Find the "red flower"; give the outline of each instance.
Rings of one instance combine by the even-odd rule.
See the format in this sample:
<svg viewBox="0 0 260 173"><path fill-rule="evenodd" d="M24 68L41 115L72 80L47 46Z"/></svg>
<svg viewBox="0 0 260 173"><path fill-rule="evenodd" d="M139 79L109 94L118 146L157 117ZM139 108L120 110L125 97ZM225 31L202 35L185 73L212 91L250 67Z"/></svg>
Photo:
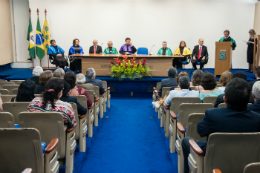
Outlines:
<svg viewBox="0 0 260 173"><path fill-rule="evenodd" d="M125 64L126 69L127 68L127 64Z"/></svg>
<svg viewBox="0 0 260 173"><path fill-rule="evenodd" d="M147 59L144 59L144 61L142 65L144 66L145 64Z"/></svg>
<svg viewBox="0 0 260 173"><path fill-rule="evenodd" d="M109 61L110 63L114 65L115 64L111 61Z"/></svg>
<svg viewBox="0 0 260 173"><path fill-rule="evenodd" d="M138 68L140 64L140 61L137 65Z"/></svg>
<svg viewBox="0 0 260 173"><path fill-rule="evenodd" d="M134 67L133 63L132 66L133 67Z"/></svg>

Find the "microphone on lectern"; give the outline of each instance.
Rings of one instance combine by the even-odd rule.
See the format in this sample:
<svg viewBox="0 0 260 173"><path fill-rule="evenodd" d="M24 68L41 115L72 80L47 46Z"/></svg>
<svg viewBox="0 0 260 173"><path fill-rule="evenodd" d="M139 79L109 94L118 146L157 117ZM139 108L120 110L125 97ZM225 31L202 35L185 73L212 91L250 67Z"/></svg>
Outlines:
<svg viewBox="0 0 260 173"><path fill-rule="evenodd" d="M153 45L150 50L149 55L151 55L152 48L156 45Z"/></svg>

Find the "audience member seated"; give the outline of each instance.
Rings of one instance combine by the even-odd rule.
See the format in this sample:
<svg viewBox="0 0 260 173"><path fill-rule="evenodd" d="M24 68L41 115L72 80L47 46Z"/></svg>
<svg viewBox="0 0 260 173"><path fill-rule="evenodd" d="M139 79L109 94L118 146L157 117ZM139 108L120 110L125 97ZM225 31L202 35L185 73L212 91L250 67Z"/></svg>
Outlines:
<svg viewBox="0 0 260 173"><path fill-rule="evenodd" d="M45 88L45 85L49 79L53 77L53 75L52 71L48 70L43 72L42 72L39 77L39 84L35 86L34 93L35 94L42 94L40 93L44 92Z"/></svg>
<svg viewBox="0 0 260 173"><path fill-rule="evenodd" d="M18 91L17 96L12 98L11 101L12 102L30 102L35 98L34 94L35 82L30 79L26 79L28 80L23 81L20 85L18 89Z"/></svg>
<svg viewBox="0 0 260 173"><path fill-rule="evenodd" d="M64 79L71 87L71 91L69 92L69 96L85 95L87 100L87 104L89 108L90 107L92 106L92 102L88 95L86 90L81 87L77 87L76 84L76 76L74 72L73 71L69 71L65 73Z"/></svg>
<svg viewBox="0 0 260 173"><path fill-rule="evenodd" d="M198 69L194 71L191 79L190 86L200 86L201 85L201 81L203 77L203 72L200 70Z"/></svg>
<svg viewBox="0 0 260 173"><path fill-rule="evenodd" d="M170 91L169 95L165 101L165 106L169 106L171 105L171 101L173 97L199 97L199 93L198 91L190 90L189 91L190 84L189 77L187 76L182 76L181 78L180 76L179 82L179 86L181 89L180 91L176 90L174 90Z"/></svg>
<svg viewBox="0 0 260 173"><path fill-rule="evenodd" d="M158 95L161 96L162 92L162 88L165 87L176 87L178 86L176 78L177 74L177 72L176 68L172 67L168 69L168 77L170 77L166 79L162 79L160 89L159 87Z"/></svg>
<svg viewBox="0 0 260 173"><path fill-rule="evenodd" d="M255 74L256 80L254 81L249 82L250 89L252 90L253 86L256 81L260 81L260 66L258 66L255 70Z"/></svg>
<svg viewBox="0 0 260 173"><path fill-rule="evenodd" d="M81 115L86 115L87 111L87 109L85 108L78 102L76 97L73 97L69 96L71 91L71 86L64 80L63 79L64 85L64 87L62 97L59 99L62 101L70 103L76 103L77 105L78 114Z"/></svg>
<svg viewBox="0 0 260 173"><path fill-rule="evenodd" d="M223 93L221 89L216 88L217 83L216 82L214 75L210 73L205 73L203 77L201 83L202 88L203 86L203 90L200 90L200 94L199 95L201 102L203 102L204 97L211 96L217 96Z"/></svg>
<svg viewBox="0 0 260 173"><path fill-rule="evenodd" d="M183 71L184 72L180 72L177 77L177 84L179 85L179 81L180 77L184 76L188 76L189 78L189 74L187 72ZM171 90L181 90L179 87L179 86L176 87L171 87L170 91Z"/></svg>
<svg viewBox="0 0 260 173"><path fill-rule="evenodd" d="M62 79L64 78L65 72L62 68L60 68L56 69L53 73L53 77L56 77Z"/></svg>
<svg viewBox="0 0 260 173"><path fill-rule="evenodd" d="M227 84L232 78L232 73L228 71L226 71L222 73L219 81L221 86L223 86L218 88L221 89L224 94L225 88Z"/></svg>
<svg viewBox="0 0 260 173"><path fill-rule="evenodd" d="M255 102L253 103L255 104L248 105L248 109L252 111L257 112L259 115L260 113L260 81L258 81L254 83L252 93L253 98Z"/></svg>
<svg viewBox="0 0 260 173"><path fill-rule="evenodd" d="M246 82L247 78L247 77L245 73L243 72L237 72L233 74L232 79L236 78L240 78L245 80ZM224 98L224 94L220 94L217 98L216 103L215 101L214 107L217 108L220 103L224 103L223 96Z"/></svg>
<svg viewBox="0 0 260 173"><path fill-rule="evenodd" d="M64 124L70 128L76 126L76 123L75 114L72 107L70 103L64 102L60 100L60 99L62 95L64 86L63 81L62 79L54 78L52 78L47 82L45 86L45 90L43 93L43 97L37 97L33 99L28 108L28 112L59 112L63 115L64 123Z"/></svg>
<svg viewBox="0 0 260 173"><path fill-rule="evenodd" d="M86 82L86 78L82 73L78 73L76 76L76 84L85 84Z"/></svg>
<svg viewBox="0 0 260 173"><path fill-rule="evenodd" d="M105 89L103 88L102 81L98 79L95 79L96 75L95 70L93 68L89 68L88 70L87 68L86 75L87 78L86 83L93 84L94 86L98 86L99 88L100 95L103 95L105 93Z"/></svg>
<svg viewBox="0 0 260 173"><path fill-rule="evenodd" d="M38 66L36 66L33 70L33 77L30 78L31 80L35 82L36 85L40 84L39 83L39 77L40 75L43 71L42 67Z"/></svg>
<svg viewBox="0 0 260 173"><path fill-rule="evenodd" d="M239 133L256 132L260 132L260 117L258 113L248 110L247 106L250 95L250 89L248 83L244 80L239 78L235 78L230 81L226 86L224 100L227 105L227 108L215 108L206 110L204 118L199 122L197 126L197 130L198 134L202 137L207 137L208 140L209 134L220 132ZM189 141L193 138L187 137L182 141L182 146L184 158L184 172L189 173L188 160L188 156L190 152L190 148ZM207 145L207 141L200 141L196 140L196 142L203 151L205 153Z"/></svg>

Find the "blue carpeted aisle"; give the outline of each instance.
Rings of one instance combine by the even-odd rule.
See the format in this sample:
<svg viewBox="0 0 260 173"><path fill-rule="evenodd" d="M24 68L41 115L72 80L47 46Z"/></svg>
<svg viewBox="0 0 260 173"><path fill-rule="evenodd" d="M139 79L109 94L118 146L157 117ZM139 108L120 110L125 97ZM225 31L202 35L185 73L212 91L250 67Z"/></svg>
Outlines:
<svg viewBox="0 0 260 173"><path fill-rule="evenodd" d="M78 172L82 173L89 172L95 173L98 172L116 172L125 173L132 172L130 173L143 172L141 173L150 172L177 172L177 160L174 160L176 164L172 164L164 139L160 133L160 128L154 119L153 114L154 114L151 103L153 99L129 99L126 98L122 99L111 99L111 108L104 118L106 118L105 122L97 135L91 148L87 152L82 162L81 168L78 168Z"/></svg>

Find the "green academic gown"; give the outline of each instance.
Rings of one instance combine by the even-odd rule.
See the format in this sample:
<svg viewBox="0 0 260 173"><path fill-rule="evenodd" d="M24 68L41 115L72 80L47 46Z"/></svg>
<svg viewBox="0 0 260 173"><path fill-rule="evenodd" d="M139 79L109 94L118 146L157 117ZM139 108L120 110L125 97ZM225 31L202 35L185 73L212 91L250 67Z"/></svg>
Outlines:
<svg viewBox="0 0 260 173"><path fill-rule="evenodd" d="M117 49L113 47L112 48L112 52L109 51L109 47L108 47L104 50L104 54L118 54Z"/></svg>
<svg viewBox="0 0 260 173"><path fill-rule="evenodd" d="M234 51L236 46L237 46L235 40L234 39L230 37L230 42L232 43L232 47ZM220 42L224 42L224 37L223 37L218 41Z"/></svg>
<svg viewBox="0 0 260 173"><path fill-rule="evenodd" d="M165 55L173 55L171 49L167 47L166 46L166 50ZM158 55L163 55L163 48L159 49L159 50L157 54Z"/></svg>

